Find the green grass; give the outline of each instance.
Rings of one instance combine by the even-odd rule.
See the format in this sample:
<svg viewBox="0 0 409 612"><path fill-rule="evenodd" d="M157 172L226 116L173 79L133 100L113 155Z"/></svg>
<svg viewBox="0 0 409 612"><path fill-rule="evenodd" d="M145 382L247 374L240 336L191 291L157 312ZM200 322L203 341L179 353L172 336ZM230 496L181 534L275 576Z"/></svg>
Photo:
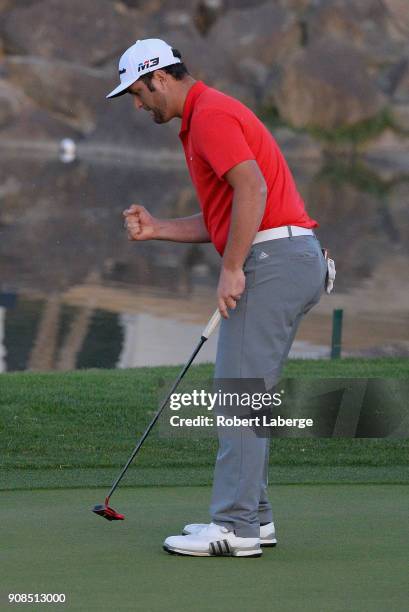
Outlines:
<svg viewBox="0 0 409 612"><path fill-rule="evenodd" d="M390 109L386 107L372 117L350 124L345 124L331 129L327 129L316 125L307 125L303 127L297 127L286 121L281 117L277 107L273 106L269 107L263 107L258 110L258 115L268 128L273 131L278 128L283 127L290 129L295 133L307 133L317 140L328 146L347 145L354 147L367 142L381 135L386 129L390 129L398 133L403 133L393 120Z"/></svg>
<svg viewBox="0 0 409 612"><path fill-rule="evenodd" d="M152 416L164 391L159 384L161 380L172 380L179 371L177 367L128 370L93 370L64 373L15 373L0 375L0 489L44 487L87 486L105 485L110 482L123 464ZM271 450L270 482L409 482L409 445L407 440L363 439L274 439ZM195 437L171 438L162 436L160 427L156 427L124 480L125 485L167 485L210 484L216 447L216 439ZM355 360L313 361L295 360L288 363L284 375L290 377L409 377L409 360L397 359ZM203 384L212 377L213 366L209 365L194 366L188 376Z"/></svg>
<svg viewBox="0 0 409 612"><path fill-rule="evenodd" d="M261 121L272 131L275 129L282 127L287 127L295 131L303 131L298 128L294 128L286 123L281 117L277 107L273 106L265 106L257 109L257 114Z"/></svg>
<svg viewBox="0 0 409 612"><path fill-rule="evenodd" d="M386 107L375 116L355 123L350 125L345 125L329 130L316 126L307 127L307 131L314 137L329 144L338 144L349 143L353 145L364 143L382 134L383 131L388 128L396 130L396 127L394 123L389 110Z"/></svg>
<svg viewBox="0 0 409 612"><path fill-rule="evenodd" d="M330 181L333 185L338 186L348 184L353 186L360 191L366 193L379 197L385 197L396 185L397 180L385 180L375 173L368 169L368 167L362 162L355 160L354 161L334 158L327 162L320 171L317 179L325 182Z"/></svg>
<svg viewBox="0 0 409 612"><path fill-rule="evenodd" d="M16 491L2 493L2 523L8 527L3 530L0 556L2 563L0 609L13 609L7 603L7 593L66 593L67 603L63 605L19 605L24 610L126 611L150 610L148 612L207 610L234 612L265 609L280 612L402 612L407 609L407 572L409 556L406 540L409 487L395 485L353 485L319 486L292 485L270 487L278 533L278 546L264 551L260 559L208 558L173 557L161 550L165 536L178 534L187 521L206 521L210 491L208 487L119 489L113 506L127 515L124 522L109 523L91 512L92 505L103 502L105 490L41 491Z"/></svg>
<svg viewBox="0 0 409 612"><path fill-rule="evenodd" d="M260 559L174 557L160 549L165 536L178 534L186 522L207 521L211 481L216 442L210 438L163 438L157 426L113 498L112 505L127 516L124 522L109 523L89 511L97 503L102 503L109 487L157 407L161 380L172 380L180 368L144 368L135 370L94 370L65 373L21 373L0 375L0 481L3 529L0 556L2 563L0 609L9 609L7 593L66 593L64 609L77 611L140 610L159 611L220 610L235 612L264 609L280 612L377 612L406 610L408 551L404 538L409 498L409 484L408 442L404 440L290 439L272 441L270 494L278 533L278 547L265 550ZM284 372L286 377L409 377L409 360L383 359L375 360L291 361ZM194 366L188 376L204 384L212 375L212 365ZM25 610L59 610L61 605L23 605Z"/></svg>

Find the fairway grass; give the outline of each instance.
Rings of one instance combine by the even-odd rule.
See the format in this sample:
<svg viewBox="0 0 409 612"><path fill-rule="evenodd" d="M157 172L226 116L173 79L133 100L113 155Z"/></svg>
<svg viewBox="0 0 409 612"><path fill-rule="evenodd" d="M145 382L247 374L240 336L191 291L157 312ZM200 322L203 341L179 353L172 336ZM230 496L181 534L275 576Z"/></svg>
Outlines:
<svg viewBox="0 0 409 612"><path fill-rule="evenodd" d="M187 522L207 522L216 442L215 438L163 438L160 427L156 427L112 498L112 506L127 517L124 522L109 522L91 512L93 505L102 503L109 488L159 405L160 380L172 380L180 369L171 367L115 371L95 370L61 373L21 373L0 375L0 413L1 567L0 610L10 610L7 593L65 593L67 604L17 605L24 610L72 610L76 612L145 611L152 612L179 611L245 612L263 610L278 612L406 612L409 557L406 533L409 502L409 444L407 439L274 439L271 446L270 493L278 535L278 547L265 549L260 559L177 557L163 552L162 543L167 536L178 534ZM284 374L288 377L378 377L409 378L409 359L379 359L375 360L290 361ZM212 375L212 365L194 366L188 374L204 384Z"/></svg>
<svg viewBox="0 0 409 612"><path fill-rule="evenodd" d="M174 557L163 552L161 547L164 537L178 533L186 522L206 520L210 489L206 487L175 487L122 489L113 497L112 506L127 515L124 522L110 523L90 512L92 506L103 501L105 490L14 491L2 493L2 534L2 565L0 610L12 609L7 603L7 593L65 593L68 601L64 606L51 605L41 608L49 610L101 611L146 610L150 612L204 610L235 612L254 610L273 610L279 612L379 612L407 610L407 569L409 565L409 553L406 541L409 487L397 485L278 485L270 488L277 527L279 544L276 548L266 549L260 559ZM37 611L40 607L26 604L18 608Z"/></svg>
<svg viewBox="0 0 409 612"><path fill-rule="evenodd" d="M124 370L93 370L62 373L16 373L0 375L0 489L108 486L125 461L157 409L160 399L180 369L176 367ZM407 439L329 439L274 439L271 445L270 466L271 482L282 483L363 482L409 483L409 444ZM216 439L195 437L171 438L161 435L160 426L156 426L123 481L123 485L210 485L217 443ZM382 377L409 378L409 360L400 359L346 360L296 360L288 362L284 375L288 377ZM211 379L213 365L193 366L187 377L199 385Z"/></svg>

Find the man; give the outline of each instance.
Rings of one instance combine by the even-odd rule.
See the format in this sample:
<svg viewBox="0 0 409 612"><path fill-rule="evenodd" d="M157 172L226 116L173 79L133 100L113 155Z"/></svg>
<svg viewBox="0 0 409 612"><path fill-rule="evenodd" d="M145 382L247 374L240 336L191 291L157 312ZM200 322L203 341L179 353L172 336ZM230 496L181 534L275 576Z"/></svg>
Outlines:
<svg viewBox="0 0 409 612"><path fill-rule="evenodd" d="M215 368L215 379L261 379L268 390L277 382L302 316L320 300L327 268L318 243L311 228L318 226L307 214L289 169L272 135L250 110L238 101L195 80L188 72L178 52L159 39L139 40L124 53L119 62L120 84L108 97L130 93L136 109L145 109L158 124L181 118L180 134L190 175L198 196L201 212L190 217L178 219L157 219L141 205L133 205L123 213L130 240L170 240L180 242L212 242L222 257L217 293L218 305L222 317ZM271 506L267 498L268 440L249 428L229 429L219 428L219 450L215 467L210 524L186 524L182 535L166 538L163 548L171 553L198 556L224 555L246 557L261 556L261 546L275 545L276 539Z"/></svg>

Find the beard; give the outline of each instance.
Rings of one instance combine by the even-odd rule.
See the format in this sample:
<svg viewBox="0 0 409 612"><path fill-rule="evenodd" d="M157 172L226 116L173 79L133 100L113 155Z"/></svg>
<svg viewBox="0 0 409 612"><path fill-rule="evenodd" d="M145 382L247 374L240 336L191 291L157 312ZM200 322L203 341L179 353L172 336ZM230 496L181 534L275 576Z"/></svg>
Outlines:
<svg viewBox="0 0 409 612"><path fill-rule="evenodd" d="M161 124L166 122L165 116L161 110L156 108L157 109L152 109L154 123Z"/></svg>
<svg viewBox="0 0 409 612"><path fill-rule="evenodd" d="M166 118L167 105L167 101L164 95L157 94L158 98L157 102L158 106L151 106L150 109L153 115L153 119L156 124L161 124L169 121L169 118Z"/></svg>

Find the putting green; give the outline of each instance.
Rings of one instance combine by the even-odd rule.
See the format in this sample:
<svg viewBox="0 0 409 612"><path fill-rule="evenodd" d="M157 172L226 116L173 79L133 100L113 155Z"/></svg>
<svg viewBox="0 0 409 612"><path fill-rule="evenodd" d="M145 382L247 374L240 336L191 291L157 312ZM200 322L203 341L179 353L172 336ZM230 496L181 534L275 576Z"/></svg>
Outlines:
<svg viewBox="0 0 409 612"><path fill-rule="evenodd" d="M0 610L12 609L7 603L7 593L66 593L66 605L47 604L18 606L22 610L133 611L197 610L228 611L254 610L334 612L406 611L409 558L407 543L407 513L409 505L409 487L402 485L279 485L272 488L279 542L276 548L266 550L260 559L214 558L191 558L172 556L162 551L161 544L166 535L177 534L185 522L205 520L210 491L208 487L190 487L122 488L112 499L112 506L127 515L124 522L110 523L89 511L94 504L103 502L105 490L95 489L14 491L2 493L1 580Z"/></svg>

